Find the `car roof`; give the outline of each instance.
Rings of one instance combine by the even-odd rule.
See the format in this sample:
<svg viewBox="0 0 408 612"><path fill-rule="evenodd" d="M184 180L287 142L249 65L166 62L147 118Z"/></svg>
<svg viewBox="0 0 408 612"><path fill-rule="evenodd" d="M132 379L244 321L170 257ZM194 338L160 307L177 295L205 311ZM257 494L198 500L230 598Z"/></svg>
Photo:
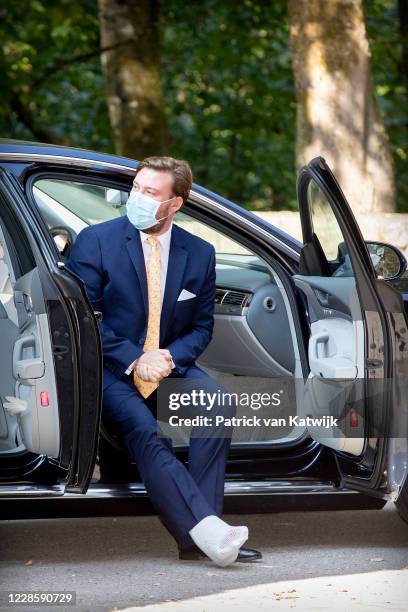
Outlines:
<svg viewBox="0 0 408 612"><path fill-rule="evenodd" d="M11 153L26 154L29 159L29 155L56 156L104 162L105 163L121 165L135 170L140 161L111 153L98 152L94 150L76 147L24 140L4 138L0 138L0 162L3 154ZM214 198L228 208L240 214L245 210L245 215L258 225L272 227L274 234L283 240L299 253L302 246L301 242L283 230L272 225L251 211L243 208L230 200L213 191L194 182L191 187L194 191L210 198Z"/></svg>
<svg viewBox="0 0 408 612"><path fill-rule="evenodd" d="M21 153L31 154L52 155L65 156L78 158L98 160L128 166L134 168L138 165L138 161L124 156L121 156L111 153L98 152L94 150L76 147L70 147L63 145L58 145L47 143L13 139L0 138L0 152Z"/></svg>

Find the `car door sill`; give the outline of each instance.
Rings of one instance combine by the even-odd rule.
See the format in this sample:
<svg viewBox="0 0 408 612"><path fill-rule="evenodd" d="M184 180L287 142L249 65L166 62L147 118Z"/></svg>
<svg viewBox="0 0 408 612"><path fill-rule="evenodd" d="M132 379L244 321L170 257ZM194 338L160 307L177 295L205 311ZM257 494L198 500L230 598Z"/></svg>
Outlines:
<svg viewBox="0 0 408 612"><path fill-rule="evenodd" d="M59 497L81 499L123 497L146 497L146 491L143 483L115 484L106 484L95 482L90 485L86 494L82 494L64 492L64 484L50 486L36 485L6 485L0 487L0 498L48 497ZM340 491L333 481L329 481L302 479L292 480L277 479L265 481L226 481L225 486L225 496L239 495L278 494L324 493Z"/></svg>
<svg viewBox="0 0 408 612"><path fill-rule="evenodd" d="M6 485L0 487L0 499L25 498L45 498L56 497L66 499L75 499L79 501L88 499L137 498L146 498L147 494L143 483L115 484L107 484L95 482L90 485L86 494L64 492L64 484L48 486L38 485ZM262 481L226 481L225 486L225 497L243 496L288 495L349 494L358 495L359 492L337 487L333 481L328 481L308 479L282 480L277 479Z"/></svg>
<svg viewBox="0 0 408 612"><path fill-rule="evenodd" d="M34 485L0 485L0 499L7 498L27 498L36 497L40 498L47 497L59 497L64 496L65 486L64 484L53 485L49 486L39 485Z"/></svg>
<svg viewBox="0 0 408 612"><path fill-rule="evenodd" d="M225 496L246 495L284 494L319 493L332 493L340 490L335 487L334 481L300 479L292 481L286 480L254 481L227 481L225 484ZM146 491L143 483L114 484L92 483L89 488L86 497L91 498L134 497L146 497ZM76 494L66 494L66 496L74 497Z"/></svg>

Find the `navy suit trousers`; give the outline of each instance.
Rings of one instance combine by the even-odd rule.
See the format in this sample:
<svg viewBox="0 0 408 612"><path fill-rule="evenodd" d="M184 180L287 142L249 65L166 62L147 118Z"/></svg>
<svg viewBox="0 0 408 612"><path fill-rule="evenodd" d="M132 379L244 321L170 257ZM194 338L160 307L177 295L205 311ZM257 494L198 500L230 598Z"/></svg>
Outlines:
<svg viewBox="0 0 408 612"><path fill-rule="evenodd" d="M187 467L175 456L171 439L157 435L157 423L155 412L157 391L153 392L148 398L144 399L135 387L131 376L124 376L105 387L103 394L102 420L107 429L119 436L136 464L147 491L148 495L162 522L179 544L186 546L194 544L188 532L201 520L209 515L221 516L223 509L224 487L226 463L231 442L232 428L226 427L222 437L191 437L189 446ZM199 388L207 392L228 391L197 366L191 366L181 375L171 374L170 377L195 378ZM211 410L212 416L222 414L228 418L236 414L236 405L216 405Z"/></svg>

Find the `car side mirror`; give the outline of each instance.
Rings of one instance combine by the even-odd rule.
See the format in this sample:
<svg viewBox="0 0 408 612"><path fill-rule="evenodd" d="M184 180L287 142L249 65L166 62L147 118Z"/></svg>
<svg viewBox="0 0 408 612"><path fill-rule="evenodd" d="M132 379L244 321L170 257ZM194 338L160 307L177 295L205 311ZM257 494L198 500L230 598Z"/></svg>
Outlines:
<svg viewBox="0 0 408 612"><path fill-rule="evenodd" d="M399 278L405 271L407 267L407 260L401 251L394 246L386 243L371 241L365 241L375 269L379 277L385 280L394 280Z"/></svg>

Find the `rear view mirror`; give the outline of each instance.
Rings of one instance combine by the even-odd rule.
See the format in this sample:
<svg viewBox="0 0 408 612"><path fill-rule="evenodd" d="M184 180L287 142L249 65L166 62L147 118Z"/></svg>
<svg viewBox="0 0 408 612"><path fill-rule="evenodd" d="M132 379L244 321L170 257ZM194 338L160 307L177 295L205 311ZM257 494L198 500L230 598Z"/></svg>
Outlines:
<svg viewBox="0 0 408 612"><path fill-rule="evenodd" d="M386 243L371 241L365 241L375 269L379 277L385 280L391 280L398 279L405 271L407 267L407 262L405 257L399 249L392 245Z"/></svg>
<svg viewBox="0 0 408 612"><path fill-rule="evenodd" d="M125 205L128 198L128 194L124 191L116 189L110 188L105 188L105 201L110 204L113 208L117 209Z"/></svg>

